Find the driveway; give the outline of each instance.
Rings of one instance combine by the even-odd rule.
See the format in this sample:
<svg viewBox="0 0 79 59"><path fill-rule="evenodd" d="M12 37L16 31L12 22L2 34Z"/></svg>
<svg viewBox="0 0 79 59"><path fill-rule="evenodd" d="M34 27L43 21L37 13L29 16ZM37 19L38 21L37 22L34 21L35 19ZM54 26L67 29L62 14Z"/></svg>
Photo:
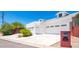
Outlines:
<svg viewBox="0 0 79 59"><path fill-rule="evenodd" d="M27 45L21 44L22 43L17 43L5 40L0 39L0 48L35 48L35 47Z"/></svg>

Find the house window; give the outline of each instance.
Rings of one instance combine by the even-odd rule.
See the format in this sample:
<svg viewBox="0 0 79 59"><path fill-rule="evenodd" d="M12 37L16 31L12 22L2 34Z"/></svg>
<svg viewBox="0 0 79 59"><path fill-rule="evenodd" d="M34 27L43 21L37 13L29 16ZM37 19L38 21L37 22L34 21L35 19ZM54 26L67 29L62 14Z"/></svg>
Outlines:
<svg viewBox="0 0 79 59"><path fill-rule="evenodd" d="M58 17L62 17L62 13L58 15L60 16Z"/></svg>
<svg viewBox="0 0 79 59"><path fill-rule="evenodd" d="M49 26L46 26L46 28L49 28Z"/></svg>
<svg viewBox="0 0 79 59"><path fill-rule="evenodd" d="M66 14L65 16L69 15L70 14Z"/></svg>
<svg viewBox="0 0 79 59"><path fill-rule="evenodd" d="M59 25L55 25L55 27L59 27Z"/></svg>
<svg viewBox="0 0 79 59"><path fill-rule="evenodd" d="M62 24L64 25L60 25L63 26L68 26L66 24Z"/></svg>
<svg viewBox="0 0 79 59"><path fill-rule="evenodd" d="M49 27L55 27L53 25Z"/></svg>

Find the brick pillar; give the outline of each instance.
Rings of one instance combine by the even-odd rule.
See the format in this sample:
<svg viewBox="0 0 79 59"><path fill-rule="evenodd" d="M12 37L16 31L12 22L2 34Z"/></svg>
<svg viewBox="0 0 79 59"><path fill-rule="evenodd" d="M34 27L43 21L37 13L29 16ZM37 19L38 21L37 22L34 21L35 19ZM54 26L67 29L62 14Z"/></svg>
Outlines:
<svg viewBox="0 0 79 59"><path fill-rule="evenodd" d="M71 32L69 31L61 31L61 47L64 47L71 48Z"/></svg>

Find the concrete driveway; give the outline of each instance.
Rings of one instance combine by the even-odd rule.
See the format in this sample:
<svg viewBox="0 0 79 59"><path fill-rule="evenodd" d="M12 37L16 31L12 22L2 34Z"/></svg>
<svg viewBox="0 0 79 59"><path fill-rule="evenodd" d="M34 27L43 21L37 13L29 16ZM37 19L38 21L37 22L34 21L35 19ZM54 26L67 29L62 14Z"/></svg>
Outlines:
<svg viewBox="0 0 79 59"><path fill-rule="evenodd" d="M15 35L5 36L0 36L0 39L9 41L14 42L16 42L16 44L12 44L12 45L16 45L15 48L16 46L17 48L17 43L21 43L22 44L31 46L35 47L44 48L49 47L51 45L55 44L55 43L60 41L60 35L52 35L48 34L36 35L28 37L23 37L19 38L16 33ZM5 43L4 42L4 44L5 44ZM8 45L9 45L9 44L8 43Z"/></svg>
<svg viewBox="0 0 79 59"><path fill-rule="evenodd" d="M19 43L9 41L0 39L0 48L35 48L35 47L27 45L26 45Z"/></svg>

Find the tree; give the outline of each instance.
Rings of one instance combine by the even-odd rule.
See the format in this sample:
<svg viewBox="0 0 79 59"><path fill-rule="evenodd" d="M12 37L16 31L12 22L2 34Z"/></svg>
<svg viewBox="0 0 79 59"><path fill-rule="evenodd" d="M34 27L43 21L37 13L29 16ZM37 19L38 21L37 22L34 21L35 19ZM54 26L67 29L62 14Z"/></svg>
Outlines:
<svg viewBox="0 0 79 59"><path fill-rule="evenodd" d="M13 22L12 25L13 33L16 34L14 33L19 33L20 29L25 28L24 25L19 22Z"/></svg>
<svg viewBox="0 0 79 59"><path fill-rule="evenodd" d="M1 29L0 29L4 36L5 35L11 35L12 33L12 28L11 24L5 22L1 27Z"/></svg>
<svg viewBox="0 0 79 59"><path fill-rule="evenodd" d="M22 23L18 22L13 22L12 25L13 29L20 28L24 28L24 25Z"/></svg>
<svg viewBox="0 0 79 59"><path fill-rule="evenodd" d="M73 22L75 25L79 25L79 14L78 14L74 17L73 18Z"/></svg>
<svg viewBox="0 0 79 59"><path fill-rule="evenodd" d="M19 33L23 34L23 37L31 36L32 34L32 32L24 27L24 25L18 22L15 22L11 24L7 23L4 23L1 27L0 32L4 34L2 35L10 35L14 34ZM14 32L14 33L13 34L13 32Z"/></svg>

